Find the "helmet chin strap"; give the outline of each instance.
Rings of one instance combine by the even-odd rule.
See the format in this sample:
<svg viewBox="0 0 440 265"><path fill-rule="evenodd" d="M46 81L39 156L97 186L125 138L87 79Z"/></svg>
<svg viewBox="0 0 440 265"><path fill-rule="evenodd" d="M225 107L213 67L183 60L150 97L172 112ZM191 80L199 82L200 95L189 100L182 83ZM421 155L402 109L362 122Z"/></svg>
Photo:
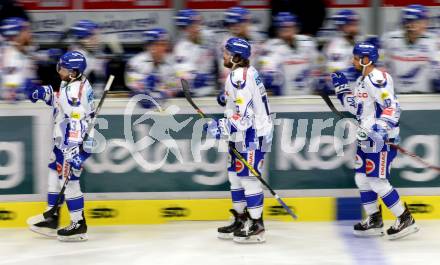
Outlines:
<svg viewBox="0 0 440 265"><path fill-rule="evenodd" d="M359 59L359 63L362 67L362 76L366 75L365 74L366 68L367 67L372 64L372 61L370 61L366 64L362 64L364 63L362 61L364 57L363 57Z"/></svg>

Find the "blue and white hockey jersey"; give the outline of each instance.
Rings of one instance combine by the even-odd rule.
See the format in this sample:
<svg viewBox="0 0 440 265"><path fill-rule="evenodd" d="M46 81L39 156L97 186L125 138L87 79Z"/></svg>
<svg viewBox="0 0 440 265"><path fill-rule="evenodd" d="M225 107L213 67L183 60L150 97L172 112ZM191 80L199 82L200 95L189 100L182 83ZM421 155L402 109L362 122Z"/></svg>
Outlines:
<svg viewBox="0 0 440 265"><path fill-rule="evenodd" d="M54 92L50 86L45 86L46 94L45 103L53 108L54 127L53 136L55 146L62 150L82 144L84 136L87 131L88 125L94 116L95 111L93 90L90 84L86 78L83 75L80 79L70 82L61 81L61 83L59 92Z"/></svg>
<svg viewBox="0 0 440 265"><path fill-rule="evenodd" d="M356 80L356 86L352 89L352 93L343 94L339 98L346 110L355 115L360 124L359 133L362 132L369 131L373 125L379 123L386 124L389 129L389 139L397 138L399 134L399 122L401 110L400 106L394 91L394 86L392 77L387 73L379 70L375 68L371 73L364 77L362 76Z"/></svg>
<svg viewBox="0 0 440 265"><path fill-rule="evenodd" d="M245 142L247 147L249 142L258 142L258 137L263 137L267 139L271 139L273 127L273 123L271 119L267 95L262 81L256 69L252 66L248 68L238 68L232 71L228 76L225 85L225 91L227 103L225 111L225 115L232 127L231 141L236 142Z"/></svg>
<svg viewBox="0 0 440 265"><path fill-rule="evenodd" d="M260 71L266 79L270 79L271 87L267 87L276 95L303 95L312 94L313 90L314 80L316 77L318 69L318 60L319 56L315 42L311 37L303 35L295 35L295 47L291 47L284 41L280 39L270 39L265 44L265 55L259 59Z"/></svg>
<svg viewBox="0 0 440 265"><path fill-rule="evenodd" d="M413 44L408 44L404 30L399 30L387 33L383 36L381 41L384 50L385 64L389 72L394 76L397 93L411 93L418 92L427 93L432 91L432 81L440 78L440 61L438 49L438 40L434 33L426 32Z"/></svg>

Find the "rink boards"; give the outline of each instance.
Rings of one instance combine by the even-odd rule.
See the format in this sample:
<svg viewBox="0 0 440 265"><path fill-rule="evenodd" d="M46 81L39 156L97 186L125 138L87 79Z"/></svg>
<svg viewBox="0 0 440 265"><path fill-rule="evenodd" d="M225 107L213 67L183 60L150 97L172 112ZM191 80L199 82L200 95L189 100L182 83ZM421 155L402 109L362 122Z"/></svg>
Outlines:
<svg viewBox="0 0 440 265"><path fill-rule="evenodd" d="M119 200L97 201L86 201L85 212L88 224L93 226L102 225L158 224L173 221L203 221L226 220L230 215L228 211L232 205L230 199L194 199L190 200ZM361 210L359 198L309 197L311 198L284 198L286 203L299 217L297 221L318 221L355 220L361 218ZM47 205L43 202L2 202L0 206L0 227L26 227L26 218L41 213ZM431 219L440 219L440 196L406 196L402 198L408 204L416 219L422 220ZM273 197L265 200L264 219L269 220L289 221L293 220ZM62 223L68 223L67 208L62 209ZM384 219L394 219L388 210L384 210Z"/></svg>

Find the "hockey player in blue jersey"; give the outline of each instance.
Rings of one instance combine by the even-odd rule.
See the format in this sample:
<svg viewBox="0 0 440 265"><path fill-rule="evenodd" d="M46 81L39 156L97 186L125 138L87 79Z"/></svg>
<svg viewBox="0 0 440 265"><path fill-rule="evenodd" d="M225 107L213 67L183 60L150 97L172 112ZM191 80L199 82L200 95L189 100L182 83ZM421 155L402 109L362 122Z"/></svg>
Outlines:
<svg viewBox="0 0 440 265"><path fill-rule="evenodd" d="M183 9L178 12L176 18L176 25L180 28L181 35L174 48L174 65L177 77L185 79L192 83L192 92L194 96L207 96L213 94L215 87L215 78L216 50L213 34L202 26L202 18L199 12L191 9Z"/></svg>
<svg viewBox="0 0 440 265"><path fill-rule="evenodd" d="M381 209L377 203L379 195L387 207L397 219L394 225L389 228L386 232L390 239L395 239L403 237L419 230L407 206L403 204L397 191L389 182L391 165L397 154L397 150L386 143L399 143L399 121L401 110L394 89L393 79L388 73L378 70L375 65L379 56L377 48L373 45L368 43L357 43L353 50L353 65L361 74L354 87L350 87L344 73L336 72L331 75L336 94L345 109L355 115L359 123L357 134L358 144L355 162L355 182L360 191L361 201L367 216L364 220L354 226L354 234L358 236L380 236L384 234Z"/></svg>
<svg viewBox="0 0 440 265"><path fill-rule="evenodd" d="M390 73L394 76L397 93L428 93L432 92L440 87L440 60L438 50L438 36L427 30L429 17L428 10L425 6L417 4L413 4L402 9L401 16L401 23L402 29L385 33L381 40L381 45L384 51L385 65Z"/></svg>
<svg viewBox="0 0 440 265"><path fill-rule="evenodd" d="M248 64L251 53L251 45L243 39L237 38L230 38L226 43L223 56L225 67L231 70L226 80L225 87L226 108L224 118L211 122L208 127L208 133L217 138L225 139L240 152L247 162L261 174L265 153L271 140L273 125L270 115L265 88L256 69ZM262 218L264 194L260 182L238 158L230 150L229 155L228 176L230 184L233 206L232 213L234 217L233 224L218 228L218 238L228 239L232 238L237 243L259 243L265 241L264 233L265 229Z"/></svg>
<svg viewBox="0 0 440 265"><path fill-rule="evenodd" d="M65 54L61 57L57 66L57 71L62 81L58 92L54 91L51 86L34 87L28 90L29 99L34 103L40 100L53 108L54 123L53 134L54 146L49 165L48 188L48 195L47 199L48 209L52 208L56 202L65 178L70 178L65 191L65 200L70 213L71 225L57 231L59 223L59 213L53 218L45 219L43 215L38 215L27 219L31 231L51 237L57 236L60 241L80 241L87 240L87 227L84 215L84 198L80 186L80 176L83 164L90 155L84 148L83 139L95 110L93 89L84 74L87 65L85 57L80 52L72 51Z"/></svg>

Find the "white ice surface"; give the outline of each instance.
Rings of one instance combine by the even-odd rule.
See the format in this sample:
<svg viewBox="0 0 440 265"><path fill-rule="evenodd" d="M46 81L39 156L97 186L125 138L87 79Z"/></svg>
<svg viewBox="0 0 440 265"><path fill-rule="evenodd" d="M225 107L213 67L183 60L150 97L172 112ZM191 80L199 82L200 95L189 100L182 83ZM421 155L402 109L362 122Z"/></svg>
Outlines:
<svg viewBox="0 0 440 265"><path fill-rule="evenodd" d="M389 241L385 238L364 239L352 237L352 222L268 222L266 224L266 243L254 245L242 245L216 238L216 228L225 223L221 222L178 222L159 225L90 227L89 228L89 241L76 243L63 243L53 239L44 238L25 229L0 229L0 264L50 265L54 264L67 265L71 264L80 265L111 265L115 264L132 265L234 265L301 265L322 264L343 265L347 264L402 265L429 265L440 264L440 221L419 221L420 232L402 240ZM387 222L386 227L392 224Z"/></svg>

